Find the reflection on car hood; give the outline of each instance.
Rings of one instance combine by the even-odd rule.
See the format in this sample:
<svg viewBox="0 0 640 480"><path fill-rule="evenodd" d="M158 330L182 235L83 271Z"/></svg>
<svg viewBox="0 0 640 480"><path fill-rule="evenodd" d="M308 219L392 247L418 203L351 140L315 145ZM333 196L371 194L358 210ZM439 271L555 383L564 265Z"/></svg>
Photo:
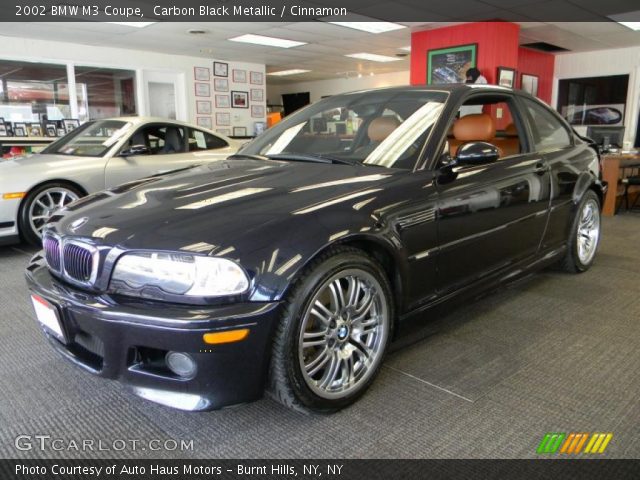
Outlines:
<svg viewBox="0 0 640 480"><path fill-rule="evenodd" d="M306 221L311 217L370 198L382 190L382 185L396 173L392 170L372 167L292 162L248 160L229 160L201 166L177 173L133 182L107 192L103 192L80 201L67 212L57 226L61 233L104 238L105 243L119 244L128 248L174 248L189 242L208 242L214 245L241 236L256 235L261 226L295 216Z"/></svg>

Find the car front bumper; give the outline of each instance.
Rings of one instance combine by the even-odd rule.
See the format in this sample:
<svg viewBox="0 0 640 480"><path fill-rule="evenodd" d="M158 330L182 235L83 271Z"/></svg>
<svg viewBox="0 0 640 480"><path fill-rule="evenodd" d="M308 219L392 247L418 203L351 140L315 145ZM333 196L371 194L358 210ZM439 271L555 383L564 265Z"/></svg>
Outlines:
<svg viewBox="0 0 640 480"><path fill-rule="evenodd" d="M19 199L12 199L6 200L1 197L2 192L0 192L0 245L15 243L19 240L18 224L17 221L18 212L21 200Z"/></svg>
<svg viewBox="0 0 640 480"><path fill-rule="evenodd" d="M148 302L140 300L118 300L106 295L96 295L76 289L58 280L50 274L40 254L36 254L25 272L30 291L55 307L66 341L60 341L48 328L42 327L52 346L71 362L93 374L118 381L131 387L134 393L149 400L183 410L197 411L214 409L255 400L262 396L268 372L272 329L279 316L279 303L246 303L205 307ZM193 377L183 378L171 372L164 361L164 355L170 351L187 353L195 362L197 369ZM202 338L205 333L229 331L236 329L249 329L249 335L241 341L216 345L207 345Z"/></svg>

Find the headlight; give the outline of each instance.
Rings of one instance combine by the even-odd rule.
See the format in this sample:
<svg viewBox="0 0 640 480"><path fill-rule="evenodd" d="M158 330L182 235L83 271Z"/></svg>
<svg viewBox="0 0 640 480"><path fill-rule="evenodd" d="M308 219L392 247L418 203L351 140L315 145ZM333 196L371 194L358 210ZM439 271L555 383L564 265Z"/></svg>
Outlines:
<svg viewBox="0 0 640 480"><path fill-rule="evenodd" d="M123 255L117 262L111 279L111 283L120 282L126 284L129 288L138 289L145 287L156 287L170 294L190 296L209 297L239 294L249 290L249 280L243 269L231 260L215 257L209 257L177 253L158 253L133 253Z"/></svg>

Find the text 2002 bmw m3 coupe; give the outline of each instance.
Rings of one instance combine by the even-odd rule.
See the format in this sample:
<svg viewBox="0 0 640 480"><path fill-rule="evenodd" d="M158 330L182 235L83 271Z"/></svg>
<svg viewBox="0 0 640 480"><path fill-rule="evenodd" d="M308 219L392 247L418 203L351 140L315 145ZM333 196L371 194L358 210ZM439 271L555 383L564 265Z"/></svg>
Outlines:
<svg viewBox="0 0 640 480"><path fill-rule="evenodd" d="M495 86L444 86L394 88L332 96L293 114L224 161L141 180L79 200L56 215L43 232L44 251L34 257L26 273L37 315L51 344L69 360L92 373L129 384L136 394L160 403L187 410L204 410L258 399L266 390L285 405L306 411L331 412L353 403L374 380L395 330L404 320L446 300L457 299L557 261L569 272L581 272L592 266L600 235L600 207L605 187L600 180L598 155L560 116L531 96Z"/></svg>

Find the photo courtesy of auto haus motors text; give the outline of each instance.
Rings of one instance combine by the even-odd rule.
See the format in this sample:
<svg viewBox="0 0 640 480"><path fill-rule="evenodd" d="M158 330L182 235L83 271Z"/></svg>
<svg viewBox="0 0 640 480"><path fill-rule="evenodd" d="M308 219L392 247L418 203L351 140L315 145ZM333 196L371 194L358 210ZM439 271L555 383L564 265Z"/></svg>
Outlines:
<svg viewBox="0 0 640 480"><path fill-rule="evenodd" d="M636 1L462 0L446 1L247 0L95 0L66 3L58 0L0 1L0 480L146 479L512 479L525 478L636 479L640 466L640 445L637 440L640 307L640 10Z"/></svg>

